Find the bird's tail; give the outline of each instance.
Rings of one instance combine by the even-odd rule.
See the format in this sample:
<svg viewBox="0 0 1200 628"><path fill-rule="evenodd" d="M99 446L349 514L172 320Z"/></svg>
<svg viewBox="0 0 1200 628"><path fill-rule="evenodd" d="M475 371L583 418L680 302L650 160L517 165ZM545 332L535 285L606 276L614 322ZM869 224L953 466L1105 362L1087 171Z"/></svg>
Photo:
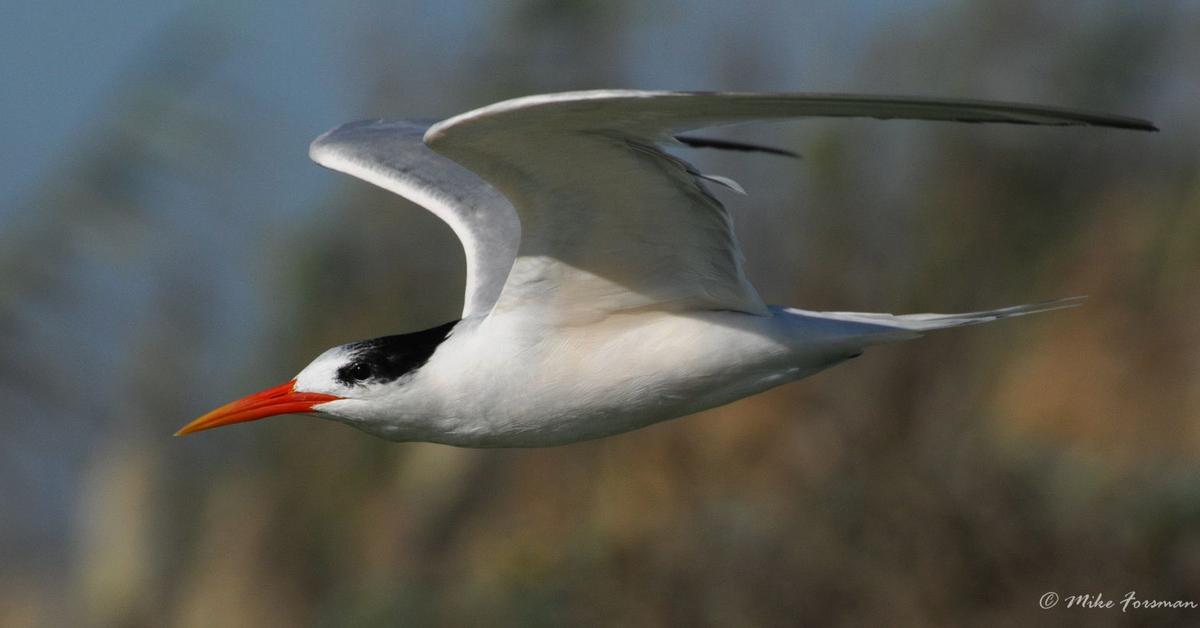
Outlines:
<svg viewBox="0 0 1200 628"><path fill-rule="evenodd" d="M790 308L786 310L789 314L798 315L812 322L820 321L833 327L827 330L841 335L853 344L864 347L871 345L910 339L922 336L925 332L984 323L1023 315L1079 306L1087 297L1078 296L1031 304L1020 305L991 310L956 314L943 314L931 313L896 315L881 313L839 312L815 312Z"/></svg>

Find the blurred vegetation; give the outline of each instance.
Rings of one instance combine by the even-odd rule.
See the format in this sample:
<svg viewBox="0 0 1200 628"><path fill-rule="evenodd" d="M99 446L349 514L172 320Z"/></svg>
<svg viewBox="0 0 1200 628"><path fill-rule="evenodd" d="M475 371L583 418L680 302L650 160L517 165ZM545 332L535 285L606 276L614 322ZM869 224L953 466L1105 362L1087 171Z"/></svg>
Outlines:
<svg viewBox="0 0 1200 628"><path fill-rule="evenodd" d="M807 60L813 75L847 74L839 88L1036 101L1151 117L1162 134L832 120L735 131L798 149L803 161L694 153L708 170L736 176L752 195L731 200L755 282L770 302L843 310L960 311L1083 293L1091 297L1085 308L884 347L830 372L729 406L614 438L547 450L483 451L384 442L315 419L283 418L177 441L168 435L187 419L233 397L282 381L327 345L434 325L457 316L463 275L460 248L446 227L396 197L346 177L311 206L269 209L271 156L256 151L271 114L207 71L239 50L210 24L187 24L117 89L119 95L78 151L0 234L0 395L6 408L0 472L0 626L789 625L1196 625L1196 611L1111 612L1037 608L1045 591L1200 601L1200 295L1200 128L1193 110L1200 92L1200 13L1192 3L1041 3L988 0L900 15L863 39L854 58ZM445 115L516 95L573 88L643 84L658 60L626 55L635 35L678 15L664 4L529 1L480 8L487 38L454 84L413 67L409 45L388 36L398 14L363 20L363 64L380 86L361 110L397 116L426 113L434 92ZM766 30L752 43L717 35L710 57L693 59L696 88L828 89L789 81L793 62L768 11L746 16ZM693 13L697 36L746 31ZM789 9L778 20L806 19Z"/></svg>

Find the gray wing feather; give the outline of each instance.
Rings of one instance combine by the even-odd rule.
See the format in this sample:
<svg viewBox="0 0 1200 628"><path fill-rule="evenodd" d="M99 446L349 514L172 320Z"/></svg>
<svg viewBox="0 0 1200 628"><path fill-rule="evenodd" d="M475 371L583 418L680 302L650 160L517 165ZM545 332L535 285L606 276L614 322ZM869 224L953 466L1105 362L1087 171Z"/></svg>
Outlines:
<svg viewBox="0 0 1200 628"><path fill-rule="evenodd" d="M666 135L707 127L754 121L803 117L853 117L1066 126L1100 126L1157 132L1156 127L1147 120L1111 114L1030 104L963 99L811 93L807 94L711 92L670 92L623 90L596 90L531 96L505 101L464 113L434 125L425 140L435 144L441 135L452 130L460 143L471 136L486 134L503 127L510 132L525 125L553 122L557 132L582 131L596 128L598 119L603 119L607 130L643 137L666 139Z"/></svg>
<svg viewBox="0 0 1200 628"><path fill-rule="evenodd" d="M743 272L741 254L725 207L695 182L699 173L686 162L660 151L658 146L676 141L679 133L711 126L806 117L858 117L1047 125L1084 125L1155 131L1153 124L1136 118L1026 104L931 98L826 94L766 94L601 90L530 96L489 105L437 123L424 136L427 145L479 174L512 200L524 226L520 252L494 311L537 308L543 317L576 322L630 309L720 309L762 314L767 311Z"/></svg>
<svg viewBox="0 0 1200 628"><path fill-rule="evenodd" d="M320 165L357 177L393 192L429 210L448 224L464 246L467 270L463 317L485 315L496 301L515 258L520 238L519 220L510 202L490 185L468 170L425 146L422 138L432 121L406 120L367 120L344 124L318 137L310 146L309 156Z"/></svg>

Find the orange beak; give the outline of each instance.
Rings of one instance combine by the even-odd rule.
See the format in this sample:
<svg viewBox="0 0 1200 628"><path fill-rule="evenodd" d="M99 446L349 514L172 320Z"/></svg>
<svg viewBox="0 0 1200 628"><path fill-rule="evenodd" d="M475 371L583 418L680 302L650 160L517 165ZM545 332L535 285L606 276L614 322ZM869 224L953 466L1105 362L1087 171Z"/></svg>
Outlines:
<svg viewBox="0 0 1200 628"><path fill-rule="evenodd" d="M319 393L294 392L295 379L284 384L261 391L220 407L194 420L174 434L180 436L200 431L241 422L246 422L281 414L310 412L314 406L341 398L337 396Z"/></svg>

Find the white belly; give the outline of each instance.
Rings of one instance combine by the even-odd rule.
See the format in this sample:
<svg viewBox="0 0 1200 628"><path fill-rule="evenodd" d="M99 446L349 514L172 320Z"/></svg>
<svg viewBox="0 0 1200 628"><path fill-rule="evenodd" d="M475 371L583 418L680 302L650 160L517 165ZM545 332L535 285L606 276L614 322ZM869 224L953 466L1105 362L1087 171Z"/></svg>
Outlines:
<svg viewBox="0 0 1200 628"><path fill-rule="evenodd" d="M422 386L431 397L429 430L417 437L455 445L508 447L555 445L616 434L723 404L814 373L847 357L804 337L782 316L757 316L728 312L674 313L648 312L613 316L598 324L547 329L519 319L490 319L453 336L424 369Z"/></svg>

